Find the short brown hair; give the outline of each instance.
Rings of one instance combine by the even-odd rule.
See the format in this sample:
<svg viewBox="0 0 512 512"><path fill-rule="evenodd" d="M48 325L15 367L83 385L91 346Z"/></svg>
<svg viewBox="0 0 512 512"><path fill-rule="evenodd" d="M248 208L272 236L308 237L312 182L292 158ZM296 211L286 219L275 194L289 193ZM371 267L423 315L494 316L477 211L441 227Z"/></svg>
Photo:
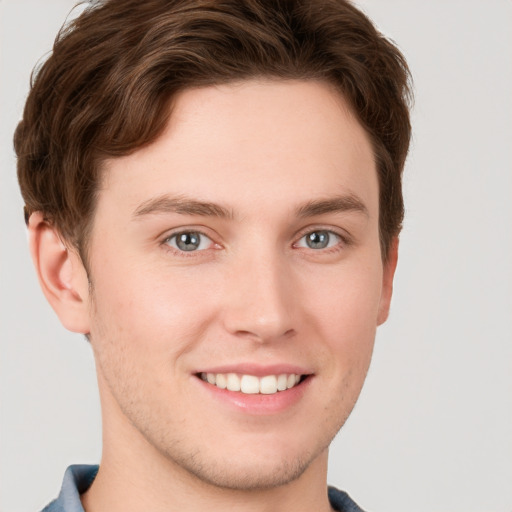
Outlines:
<svg viewBox="0 0 512 512"><path fill-rule="evenodd" d="M262 77L323 80L335 85L348 102L372 141L378 172L380 199L379 227L383 257L387 257L390 242L400 231L404 213L401 178L410 138L409 103L410 77L405 59L395 45L378 32L367 17L346 0L105 0L92 2L78 18L62 28L57 37L51 55L34 75L23 115L13 138L18 158L18 176L25 205L26 220L33 211L41 211L63 236L82 253L93 217L102 159L125 155L155 140L163 130L170 114L170 102L176 92L188 88Z"/></svg>

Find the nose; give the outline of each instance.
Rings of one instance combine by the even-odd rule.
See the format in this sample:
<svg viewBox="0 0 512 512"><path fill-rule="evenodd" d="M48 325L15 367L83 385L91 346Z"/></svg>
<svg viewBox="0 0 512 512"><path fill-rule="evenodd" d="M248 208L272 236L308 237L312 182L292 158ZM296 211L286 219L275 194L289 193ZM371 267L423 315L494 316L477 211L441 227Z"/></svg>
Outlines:
<svg viewBox="0 0 512 512"><path fill-rule="evenodd" d="M225 326L228 332L240 338L250 339L262 343L267 343L295 335L297 327L296 296L293 283L292 272L288 265L277 256L260 255L254 255L239 262L227 278L224 299L223 317Z"/></svg>

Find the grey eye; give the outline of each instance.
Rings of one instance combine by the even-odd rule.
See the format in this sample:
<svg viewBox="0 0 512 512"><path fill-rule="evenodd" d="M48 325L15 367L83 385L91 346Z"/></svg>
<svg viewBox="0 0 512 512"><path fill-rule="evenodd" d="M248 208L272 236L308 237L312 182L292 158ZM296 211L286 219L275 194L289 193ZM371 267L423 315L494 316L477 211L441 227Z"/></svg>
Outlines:
<svg viewBox="0 0 512 512"><path fill-rule="evenodd" d="M324 231L319 231L317 232L313 232L306 235L306 243L310 248L315 249L321 249L326 248L328 244L330 239L328 232Z"/></svg>
<svg viewBox="0 0 512 512"><path fill-rule="evenodd" d="M201 233L193 231L186 231L188 232L183 232L173 235L167 240L167 244L180 251L188 252L207 249L211 242L211 241L207 236Z"/></svg>
<svg viewBox="0 0 512 512"><path fill-rule="evenodd" d="M299 247L305 247L318 250L332 247L340 242L341 237L335 233L331 231L325 230L317 230L309 233L302 237L298 244Z"/></svg>

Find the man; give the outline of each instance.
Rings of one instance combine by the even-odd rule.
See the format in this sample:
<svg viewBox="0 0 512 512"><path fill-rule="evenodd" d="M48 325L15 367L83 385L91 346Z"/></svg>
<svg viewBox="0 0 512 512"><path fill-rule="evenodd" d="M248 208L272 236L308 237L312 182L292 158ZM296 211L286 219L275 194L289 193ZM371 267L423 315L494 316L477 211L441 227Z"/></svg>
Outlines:
<svg viewBox="0 0 512 512"><path fill-rule="evenodd" d="M95 3L59 35L52 55L38 72L14 139L32 256L44 294L66 328L86 335L95 355L103 418L103 453L100 467L73 466L67 470L60 496L45 509L50 511L143 510L295 510L361 510L344 492L326 488L328 446L355 405L370 362L376 327L387 319L403 211L401 176L409 142L408 73L403 57L356 8L343 1L221 1L114 0Z"/></svg>

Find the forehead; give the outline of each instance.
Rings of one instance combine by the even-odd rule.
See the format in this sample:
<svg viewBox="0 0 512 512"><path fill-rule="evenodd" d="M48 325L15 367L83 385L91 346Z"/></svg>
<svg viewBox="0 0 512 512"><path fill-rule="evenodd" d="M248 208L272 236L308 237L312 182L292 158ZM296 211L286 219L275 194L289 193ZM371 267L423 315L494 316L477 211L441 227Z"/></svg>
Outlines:
<svg viewBox="0 0 512 512"><path fill-rule="evenodd" d="M163 133L154 143L127 156L110 160L104 163L104 178L97 213L101 214L102 204L120 202L132 211L144 201L161 194L181 194L228 205L235 209L263 209L267 206L275 208L275 204L289 205L302 203L314 197L351 193L361 198L371 212L378 206L377 179L372 148L368 136L340 94L328 84L315 81L252 80L238 83L185 90L174 98L169 122Z"/></svg>

